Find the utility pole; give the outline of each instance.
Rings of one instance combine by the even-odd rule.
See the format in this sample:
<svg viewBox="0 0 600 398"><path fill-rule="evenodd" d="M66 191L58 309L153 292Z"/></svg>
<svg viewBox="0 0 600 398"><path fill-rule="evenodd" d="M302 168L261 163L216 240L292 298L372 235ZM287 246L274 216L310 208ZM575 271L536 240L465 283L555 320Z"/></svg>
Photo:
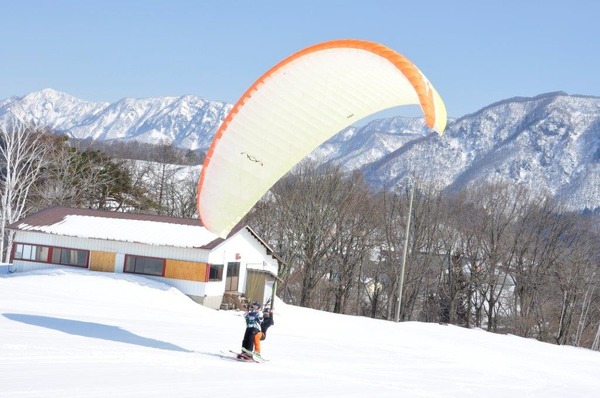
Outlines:
<svg viewBox="0 0 600 398"><path fill-rule="evenodd" d="M395 316L395 322L399 322L400 318L400 311L402 299L402 295L404 279L405 268L408 246L409 235L411 219L413 199L414 192L414 188L411 183L410 193L409 206L405 235L404 248L402 262L401 266L399 286L397 296L398 294Z"/></svg>

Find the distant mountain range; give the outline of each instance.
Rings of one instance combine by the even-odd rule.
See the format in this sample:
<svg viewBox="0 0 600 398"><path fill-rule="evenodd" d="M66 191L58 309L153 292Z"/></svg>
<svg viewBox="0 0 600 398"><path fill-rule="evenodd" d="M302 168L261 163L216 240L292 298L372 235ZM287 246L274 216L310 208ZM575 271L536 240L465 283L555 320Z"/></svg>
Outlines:
<svg viewBox="0 0 600 398"><path fill-rule="evenodd" d="M209 147L213 136L233 105L217 101L211 101L193 96L149 98L140 99L126 98L114 103L93 102L85 101L51 89L46 89L30 93L22 97L13 97L0 102L0 119L9 110L39 125L47 126L58 132L80 139L91 138L98 140L136 140L148 143L166 142L184 148L205 150Z"/></svg>
<svg viewBox="0 0 600 398"><path fill-rule="evenodd" d="M309 155L314 161L339 163L348 170L361 169L372 186L401 187L412 174L422 180L434 181L449 189L459 189L480 181L502 180L526 185L536 192L549 194L563 199L571 210L600 210L600 97L582 96L556 92L529 98L513 98L492 104L474 113L449 121L444 137L439 137L428 129L421 118L396 117L375 120L361 127L352 126L340 132ZM0 120L11 112L74 138L104 140L135 140L151 143L167 142L179 147L206 151L220 125L233 105L192 96L137 99L127 98L114 103L88 102L50 88L0 101Z"/></svg>

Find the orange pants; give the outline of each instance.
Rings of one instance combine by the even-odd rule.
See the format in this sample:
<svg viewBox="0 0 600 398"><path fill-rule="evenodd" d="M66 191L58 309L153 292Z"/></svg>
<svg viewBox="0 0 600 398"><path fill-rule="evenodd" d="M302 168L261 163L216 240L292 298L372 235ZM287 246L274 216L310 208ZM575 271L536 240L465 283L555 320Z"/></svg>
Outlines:
<svg viewBox="0 0 600 398"><path fill-rule="evenodd" d="M264 333L260 332L257 332L254 337L254 350L255 352L260 354L261 346L261 340L264 340Z"/></svg>

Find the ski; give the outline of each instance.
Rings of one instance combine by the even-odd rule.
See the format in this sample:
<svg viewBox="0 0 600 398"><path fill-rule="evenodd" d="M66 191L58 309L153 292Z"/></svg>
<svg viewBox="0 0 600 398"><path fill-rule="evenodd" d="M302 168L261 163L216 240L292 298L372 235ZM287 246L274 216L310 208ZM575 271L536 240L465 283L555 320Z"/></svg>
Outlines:
<svg viewBox="0 0 600 398"><path fill-rule="evenodd" d="M240 362L251 362L260 363L259 361L254 359L253 357L247 358L238 358L239 353L232 350L227 351L229 352L221 351L220 353L220 357L226 359L234 360Z"/></svg>
<svg viewBox="0 0 600 398"><path fill-rule="evenodd" d="M247 358L238 358L239 353L238 353L231 351L227 352L221 351L219 355L222 359L233 360L233 361L244 362L252 362L259 363L252 358L245 359Z"/></svg>
<svg viewBox="0 0 600 398"><path fill-rule="evenodd" d="M261 355L254 352L248 350L244 348L242 348L242 352L252 356L253 357L251 358L257 362L266 362L269 361L261 356Z"/></svg>

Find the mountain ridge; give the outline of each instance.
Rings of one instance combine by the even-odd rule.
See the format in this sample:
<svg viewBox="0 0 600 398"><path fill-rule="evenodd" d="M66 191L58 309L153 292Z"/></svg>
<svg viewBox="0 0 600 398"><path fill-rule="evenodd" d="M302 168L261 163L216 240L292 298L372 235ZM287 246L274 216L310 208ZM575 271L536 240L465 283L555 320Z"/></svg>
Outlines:
<svg viewBox="0 0 600 398"><path fill-rule="evenodd" d="M526 185L535 192L560 198L571 210L600 209L600 97L577 95L558 91L530 97L515 97L499 101L456 119L450 119L444 137L439 137L426 127L422 118L410 117L394 117L373 120L362 126L349 126L318 147L307 157L319 163L338 163L348 172L359 168L372 186L399 189L415 176L423 180L431 180L451 190L458 190L483 181L503 181ZM22 96L0 100L0 120L12 112L28 120L74 138L105 141L116 140L136 140L148 143L166 143L187 149L207 151L217 130L233 106L225 102L213 101L190 95L175 97L125 98L113 103L85 101L52 89L45 89Z"/></svg>

